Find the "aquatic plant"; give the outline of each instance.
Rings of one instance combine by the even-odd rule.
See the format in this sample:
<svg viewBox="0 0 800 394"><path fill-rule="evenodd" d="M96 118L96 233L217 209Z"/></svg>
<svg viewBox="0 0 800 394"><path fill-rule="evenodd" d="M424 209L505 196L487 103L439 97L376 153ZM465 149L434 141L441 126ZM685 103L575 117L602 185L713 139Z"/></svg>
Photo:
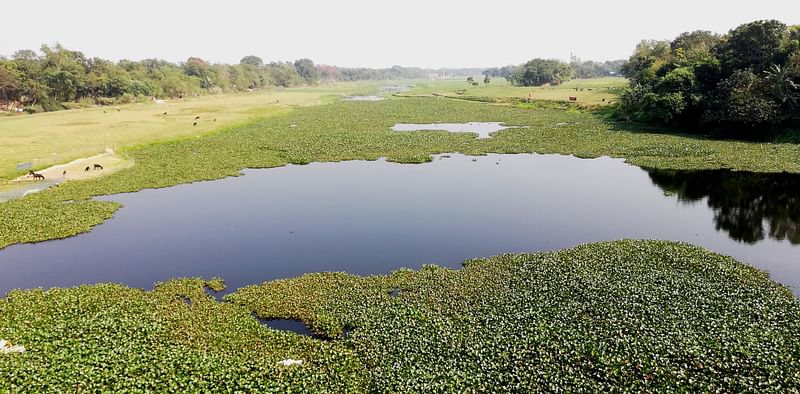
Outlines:
<svg viewBox="0 0 800 394"><path fill-rule="evenodd" d="M766 274L730 258L679 242L627 240L584 245L568 250L531 254L508 254L466 261L461 271L429 266L417 271L400 270L390 275L362 277L340 273L313 274L246 287L218 302L202 290L208 283L201 279L171 280L148 292L116 285L83 286L71 289L13 291L0 302L0 336L26 345L26 353L0 358L0 391L211 391L428 392L649 391L794 392L800 388L800 301L786 288L769 280ZM325 341L267 329L251 316L252 311L274 317L302 318L318 332L337 335L344 326L354 327L348 338ZM303 360L300 365L283 366L284 360ZM394 287L404 289L396 298L388 295Z"/></svg>

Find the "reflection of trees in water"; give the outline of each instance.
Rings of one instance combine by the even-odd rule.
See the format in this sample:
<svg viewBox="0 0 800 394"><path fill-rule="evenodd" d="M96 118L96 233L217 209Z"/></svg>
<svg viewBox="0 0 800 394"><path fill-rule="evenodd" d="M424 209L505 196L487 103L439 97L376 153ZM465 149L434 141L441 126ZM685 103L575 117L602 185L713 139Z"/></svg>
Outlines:
<svg viewBox="0 0 800 394"><path fill-rule="evenodd" d="M727 232L732 239L751 244L764 239L765 235L765 224L769 229L768 237L778 240L788 240L793 244L800 244L800 175L792 174L764 174L745 172L734 172L725 170L705 171L687 171L647 170L653 183L666 191L675 193L681 201L697 201L707 196L709 205L714 211L716 228Z"/></svg>

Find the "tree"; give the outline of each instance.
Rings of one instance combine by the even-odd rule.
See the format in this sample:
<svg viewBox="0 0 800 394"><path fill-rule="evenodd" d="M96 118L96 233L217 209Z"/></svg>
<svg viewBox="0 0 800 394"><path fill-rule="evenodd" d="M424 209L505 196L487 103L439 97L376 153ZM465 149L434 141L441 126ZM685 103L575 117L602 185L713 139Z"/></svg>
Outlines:
<svg viewBox="0 0 800 394"><path fill-rule="evenodd" d="M328 65L318 65L317 67L319 71L319 75L328 81L333 81L337 80L338 70L336 67Z"/></svg>
<svg viewBox="0 0 800 394"><path fill-rule="evenodd" d="M488 75L486 75L484 79L484 84L487 84L488 85L491 81Z"/></svg>
<svg viewBox="0 0 800 394"><path fill-rule="evenodd" d="M14 100L19 100L19 90L21 86L21 82L19 74L13 67L13 63L5 61L0 61L0 97L3 101Z"/></svg>
<svg viewBox="0 0 800 394"><path fill-rule="evenodd" d="M749 69L734 71L732 75L721 82L714 95L712 107L708 114L709 118L719 123L728 124L740 124L750 126L755 126L774 123L779 120L780 112L778 103L767 94L768 90L765 82Z"/></svg>
<svg viewBox="0 0 800 394"><path fill-rule="evenodd" d="M40 47L45 56L41 59L42 65L42 76L45 83L49 89L48 96L56 102L76 101L79 97L79 93L85 90L85 68L87 61L81 52L67 50L58 43L52 48L46 45Z"/></svg>
<svg viewBox="0 0 800 394"><path fill-rule="evenodd" d="M472 84L474 82L474 78L471 76L469 76L466 80L467 83Z"/></svg>
<svg viewBox="0 0 800 394"><path fill-rule="evenodd" d="M255 67L261 67L263 64L263 60L259 57L252 55L251 55L243 57L240 61L240 64L245 65L247 65Z"/></svg>
<svg viewBox="0 0 800 394"><path fill-rule="evenodd" d="M708 31L697 30L697 31L682 33L670 43L671 50L674 51L681 49L686 51L695 50L703 50L707 52L715 48L721 42L721 38L718 34Z"/></svg>
<svg viewBox="0 0 800 394"><path fill-rule="evenodd" d="M294 62L294 66L296 70L298 75L305 80L305 82L310 84L314 84L318 81L319 77L319 73L317 69L312 60L305 58L299 59Z"/></svg>
<svg viewBox="0 0 800 394"><path fill-rule="evenodd" d="M781 105L786 107L786 113L791 114L797 119L796 111L800 109L800 85L794 82L788 67L783 67L776 65L772 65L769 70L764 72L764 78L767 83L770 92L775 100Z"/></svg>
<svg viewBox="0 0 800 394"><path fill-rule="evenodd" d="M622 74L637 83L644 84L650 84L657 78L656 71L662 67L669 56L671 52L669 41L642 40L637 46L633 54L625 64L621 68Z"/></svg>
<svg viewBox="0 0 800 394"><path fill-rule="evenodd" d="M800 119L800 76L794 71L800 69L800 41L795 41L796 30L776 21L757 21L739 26L722 37L706 31L695 31L681 34L667 46L664 41L642 41L622 69L631 82L631 86L622 92L618 114L633 120L673 124L692 127L708 125L726 130L747 131L751 137L763 137L763 131L788 126Z"/></svg>
<svg viewBox="0 0 800 394"><path fill-rule="evenodd" d="M189 57L183 66L184 71L187 75L196 77L199 81L200 85L203 89L208 89L214 86L210 74L210 68L208 62L196 57Z"/></svg>
<svg viewBox="0 0 800 394"><path fill-rule="evenodd" d="M540 86L546 84L558 85L572 78L574 71L568 64L557 60L533 59L521 67L513 74L509 77L509 81L516 86Z"/></svg>
<svg viewBox="0 0 800 394"><path fill-rule="evenodd" d="M277 86L287 87L302 84L304 80L297 71L297 68L292 63L284 62L272 62L267 66L269 71L271 81Z"/></svg>
<svg viewBox="0 0 800 394"><path fill-rule="evenodd" d="M787 25L775 20L753 22L742 25L730 31L726 40L719 48L718 54L723 68L728 75L732 74L735 70L750 68L757 74L769 69L770 65L782 63L786 54L782 52L781 48L785 38L788 34Z"/></svg>

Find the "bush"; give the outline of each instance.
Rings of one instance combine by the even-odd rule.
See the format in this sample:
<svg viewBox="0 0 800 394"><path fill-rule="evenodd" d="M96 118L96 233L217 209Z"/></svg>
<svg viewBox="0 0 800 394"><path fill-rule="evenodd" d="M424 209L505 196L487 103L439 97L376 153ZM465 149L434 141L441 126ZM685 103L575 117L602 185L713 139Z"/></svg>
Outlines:
<svg viewBox="0 0 800 394"><path fill-rule="evenodd" d="M33 105L26 106L22 109L27 113L31 113L29 114L45 112L44 108L40 105L39 104L35 104Z"/></svg>
<svg viewBox="0 0 800 394"><path fill-rule="evenodd" d="M115 104L126 104L134 102L136 97L133 94L129 93L125 93L121 96L116 98L114 101Z"/></svg>
<svg viewBox="0 0 800 394"><path fill-rule="evenodd" d="M99 97L95 99L97 105L107 106L112 105L116 102L114 98L104 97Z"/></svg>
<svg viewBox="0 0 800 394"><path fill-rule="evenodd" d="M80 99L79 98L78 104L80 104L82 108L86 108L91 107L96 105L96 101L94 98L90 97L84 97Z"/></svg>

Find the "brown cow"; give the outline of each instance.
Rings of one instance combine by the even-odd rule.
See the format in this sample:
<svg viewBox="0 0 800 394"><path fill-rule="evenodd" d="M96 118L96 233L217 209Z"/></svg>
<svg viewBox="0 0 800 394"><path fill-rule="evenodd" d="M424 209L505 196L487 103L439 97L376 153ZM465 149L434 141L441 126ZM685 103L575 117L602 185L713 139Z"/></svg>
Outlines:
<svg viewBox="0 0 800 394"><path fill-rule="evenodd" d="M569 99L571 101L577 101L577 97L575 96L570 96Z"/></svg>

